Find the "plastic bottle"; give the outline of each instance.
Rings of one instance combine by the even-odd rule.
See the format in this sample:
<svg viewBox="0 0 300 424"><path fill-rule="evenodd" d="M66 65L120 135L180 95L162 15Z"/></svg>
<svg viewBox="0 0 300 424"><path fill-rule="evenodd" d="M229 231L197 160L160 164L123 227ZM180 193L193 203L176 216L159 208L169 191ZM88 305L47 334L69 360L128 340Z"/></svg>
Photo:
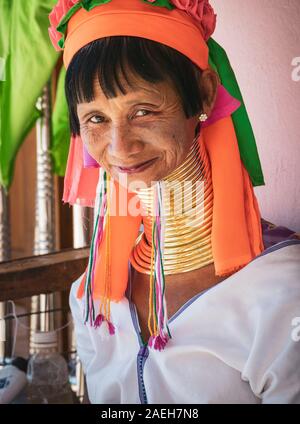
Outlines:
<svg viewBox="0 0 300 424"><path fill-rule="evenodd" d="M24 388L27 384L26 372L27 368L27 360L21 357L17 357L8 365L4 366L0 371L0 404L6 404L11 403Z"/></svg>
<svg viewBox="0 0 300 424"><path fill-rule="evenodd" d="M28 384L27 391L27 403L38 404L68 404L73 403L73 394L69 383L68 368L65 360L57 351L58 349L57 332L38 332L33 334L33 343L34 353L31 357L28 364L27 375Z"/></svg>

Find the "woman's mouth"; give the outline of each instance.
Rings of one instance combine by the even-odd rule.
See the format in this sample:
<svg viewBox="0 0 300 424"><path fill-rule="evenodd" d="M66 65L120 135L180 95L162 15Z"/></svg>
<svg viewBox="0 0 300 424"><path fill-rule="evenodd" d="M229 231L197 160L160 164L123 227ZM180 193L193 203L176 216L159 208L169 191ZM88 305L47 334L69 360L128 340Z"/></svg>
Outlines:
<svg viewBox="0 0 300 424"><path fill-rule="evenodd" d="M131 174L143 171L152 165L157 159L158 158L155 158L150 160L139 164L132 167L121 167L117 166L115 167L118 171L118 172Z"/></svg>

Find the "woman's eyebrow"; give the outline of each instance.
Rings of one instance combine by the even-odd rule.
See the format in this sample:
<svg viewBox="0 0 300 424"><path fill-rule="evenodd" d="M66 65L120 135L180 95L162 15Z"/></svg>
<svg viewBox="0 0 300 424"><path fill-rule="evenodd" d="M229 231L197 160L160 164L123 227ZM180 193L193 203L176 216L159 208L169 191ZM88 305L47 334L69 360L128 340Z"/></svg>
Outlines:
<svg viewBox="0 0 300 424"><path fill-rule="evenodd" d="M143 105L151 106L156 107L158 106L158 104L152 103L149 102L144 100L145 99L135 99L131 100L127 102L124 103L129 106L136 104L137 106L138 104Z"/></svg>
<svg viewBox="0 0 300 424"><path fill-rule="evenodd" d="M146 101L142 98L138 98L140 99L132 99L124 102L125 106L140 105L153 107L157 107L160 105L157 103L151 103L147 101ZM84 110L80 113L80 107L78 104L79 109L78 114L81 115L82 113L82 118L86 117L88 115L95 113L105 113L105 108L95 107L95 105L91 105L92 108L89 110ZM89 108L89 103L88 103L82 107L85 108L83 109Z"/></svg>
<svg viewBox="0 0 300 424"><path fill-rule="evenodd" d="M129 93L125 96L131 97L131 98L128 98L128 100L125 100L125 104L131 105L132 104L136 103L136 104L140 103L152 105L155 105L155 103L159 103L161 100L161 96L159 92L156 92L152 90L143 89L141 90L136 90L134 93L134 97L132 96L132 98Z"/></svg>

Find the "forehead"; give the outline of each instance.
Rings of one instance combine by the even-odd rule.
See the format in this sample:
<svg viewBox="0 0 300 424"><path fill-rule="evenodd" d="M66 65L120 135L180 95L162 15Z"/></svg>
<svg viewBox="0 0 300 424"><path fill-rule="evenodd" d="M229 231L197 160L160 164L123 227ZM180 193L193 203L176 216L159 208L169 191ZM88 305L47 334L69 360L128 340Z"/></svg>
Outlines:
<svg viewBox="0 0 300 424"><path fill-rule="evenodd" d="M89 105L96 102L99 104L106 104L113 100L123 103L132 103L140 101L150 101L157 103L159 103L167 99L174 99L176 94L172 84L169 80L158 82L149 82L140 77L130 73L129 79L125 79L123 75L118 75L118 80L124 92L120 89L116 88L116 97L107 97L100 85L98 78L94 78L93 89L94 99L90 102L83 102L77 105Z"/></svg>

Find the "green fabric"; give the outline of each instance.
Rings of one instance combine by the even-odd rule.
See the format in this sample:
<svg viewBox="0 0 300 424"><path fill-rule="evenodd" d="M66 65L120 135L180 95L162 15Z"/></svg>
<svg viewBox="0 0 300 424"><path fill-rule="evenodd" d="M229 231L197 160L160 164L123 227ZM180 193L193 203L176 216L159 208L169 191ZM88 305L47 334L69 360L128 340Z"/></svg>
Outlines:
<svg viewBox="0 0 300 424"><path fill-rule="evenodd" d="M212 68L216 70L220 78L221 82L231 95L240 101L241 105L232 115L233 122L235 129L238 141L241 158L250 176L253 186L257 186L264 185L264 178L258 153L255 139L251 125L235 75L231 67L229 60L225 51L217 42L210 38L207 43L209 48L209 62Z"/></svg>
<svg viewBox="0 0 300 424"><path fill-rule="evenodd" d="M50 152L52 156L53 170L57 175L64 176L65 174L66 166L70 142L70 133L68 109L65 93L65 81L66 71L63 66L60 71L56 94L56 98L52 116L52 135Z"/></svg>
<svg viewBox="0 0 300 424"><path fill-rule="evenodd" d="M16 0L0 0L0 53L1 63L5 62L5 80L0 81L0 184L8 189L12 181L15 157L24 139L35 123L40 114L35 105L37 99L50 76L58 57L50 41L48 34L48 15L57 0L32 0L28 1Z"/></svg>
<svg viewBox="0 0 300 424"><path fill-rule="evenodd" d="M56 28L56 30L62 34L62 38L58 41L58 46L62 49L64 49L65 40L65 36L67 28L68 22L73 15L82 7L86 10L88 11L99 5L108 3L112 0L83 0L77 3L68 10L66 14L61 20Z"/></svg>
<svg viewBox="0 0 300 424"><path fill-rule="evenodd" d="M154 1L148 0L143 0L143 2L147 3L153 6L165 7L170 10L174 9L174 5L173 5L168 1L170 0L157 0L153 2Z"/></svg>

